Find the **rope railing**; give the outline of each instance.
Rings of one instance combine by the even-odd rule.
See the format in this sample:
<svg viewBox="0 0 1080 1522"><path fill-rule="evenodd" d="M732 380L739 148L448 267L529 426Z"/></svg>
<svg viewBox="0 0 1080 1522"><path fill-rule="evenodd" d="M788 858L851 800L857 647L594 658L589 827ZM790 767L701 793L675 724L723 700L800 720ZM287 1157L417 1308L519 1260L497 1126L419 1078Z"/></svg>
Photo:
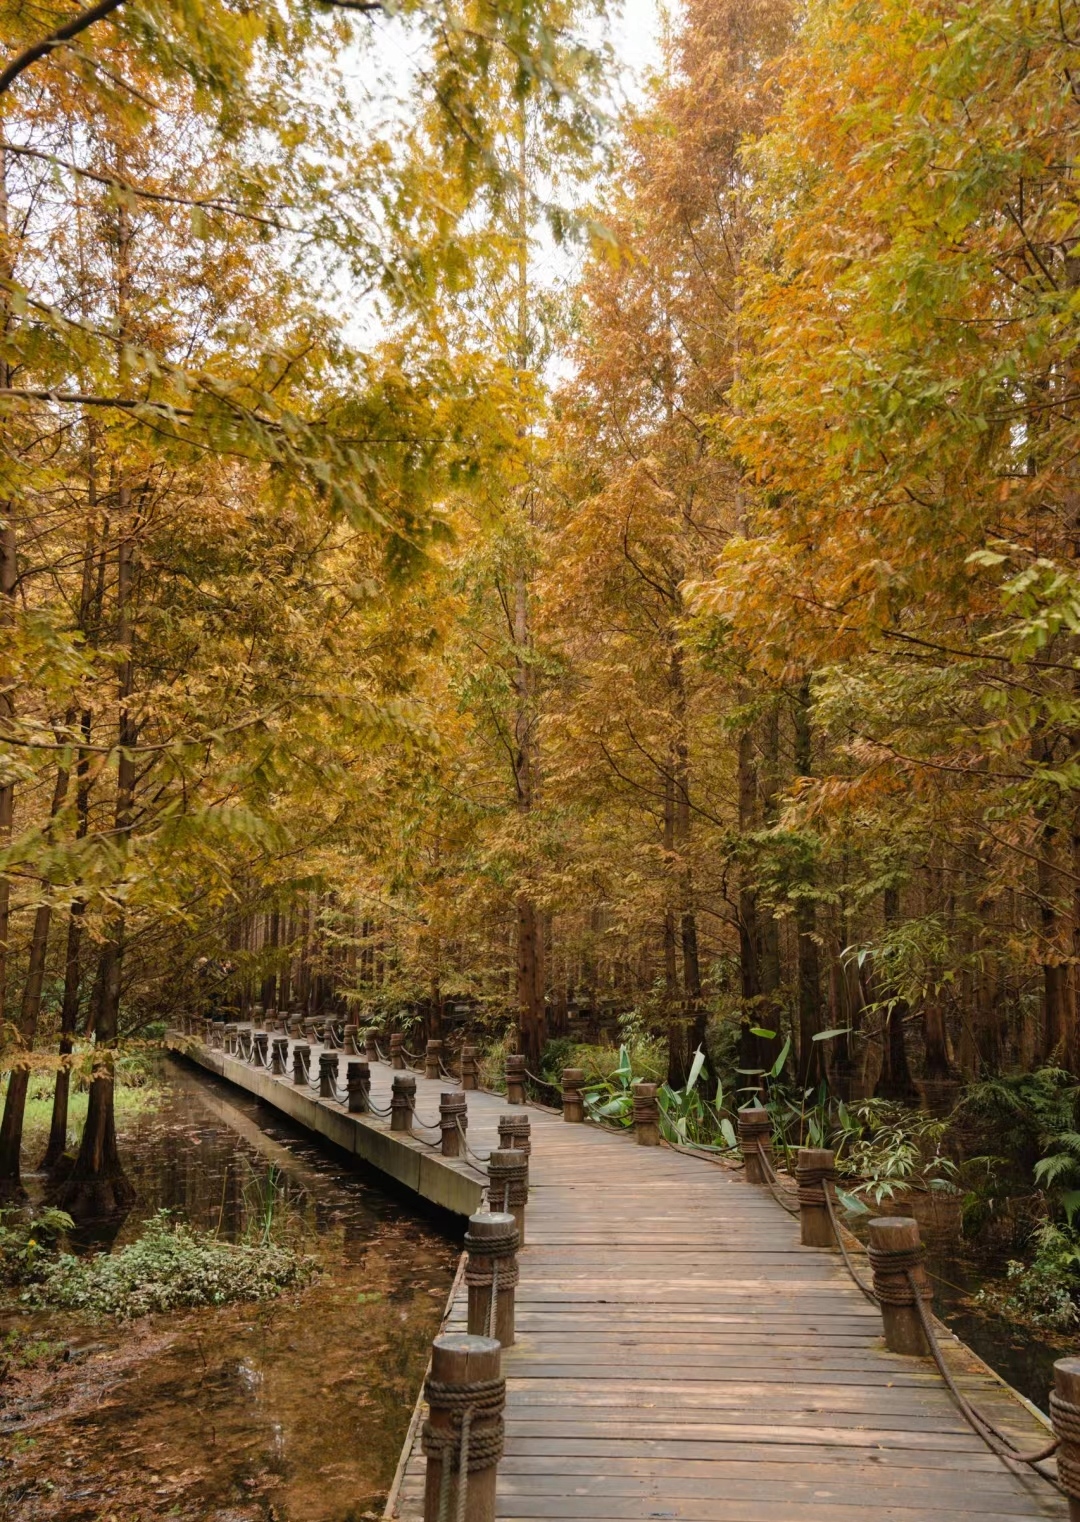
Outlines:
<svg viewBox="0 0 1080 1522"><path fill-rule="evenodd" d="M474 1160L474 1164L484 1165L489 1161L490 1153L484 1156L475 1152L469 1144L459 1116L455 1115L454 1119L461 1143L464 1149L466 1162L470 1158ZM475 1169L487 1177L486 1172L482 1167Z"/></svg>
<svg viewBox="0 0 1080 1522"><path fill-rule="evenodd" d="M799 1206L790 1202L784 1198L784 1192L766 1151L759 1141L757 1145L757 1150L767 1185L776 1200L792 1216L799 1216Z"/></svg>
<svg viewBox="0 0 1080 1522"><path fill-rule="evenodd" d="M929 1351L939 1373L957 1407L974 1431L998 1457L1007 1462L1035 1468L1036 1473L1060 1490L1065 1490L1055 1477L1036 1467L1054 1455L1061 1444L1057 1436L1038 1450L1022 1452L1005 1433L971 1403L958 1386L942 1352L933 1318L928 1308L923 1286L916 1278L914 1270L910 1265L901 1265L910 1296L904 1295L904 1302L914 1306ZM823 1179L822 1190L830 1224L845 1267L852 1280L869 1302L879 1307L883 1304L881 1294L856 1271L845 1241L841 1224L836 1216L833 1180ZM1061 1431L1063 1415L1066 1426L1073 1417L1076 1434L1080 1440L1080 1407L1063 1410L1069 1403L1052 1393L1051 1406L1055 1428Z"/></svg>

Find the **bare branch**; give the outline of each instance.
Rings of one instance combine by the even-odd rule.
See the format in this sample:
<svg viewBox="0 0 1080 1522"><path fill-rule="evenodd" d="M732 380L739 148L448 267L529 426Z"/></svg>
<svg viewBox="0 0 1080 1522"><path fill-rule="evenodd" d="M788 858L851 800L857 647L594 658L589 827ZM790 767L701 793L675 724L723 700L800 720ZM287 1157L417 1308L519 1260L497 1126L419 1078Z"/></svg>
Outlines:
<svg viewBox="0 0 1080 1522"><path fill-rule="evenodd" d="M47 37L42 39L14 57L0 73L0 94L6 92L12 84L27 68L120 7L125 0L98 0L97 4L78 13Z"/></svg>

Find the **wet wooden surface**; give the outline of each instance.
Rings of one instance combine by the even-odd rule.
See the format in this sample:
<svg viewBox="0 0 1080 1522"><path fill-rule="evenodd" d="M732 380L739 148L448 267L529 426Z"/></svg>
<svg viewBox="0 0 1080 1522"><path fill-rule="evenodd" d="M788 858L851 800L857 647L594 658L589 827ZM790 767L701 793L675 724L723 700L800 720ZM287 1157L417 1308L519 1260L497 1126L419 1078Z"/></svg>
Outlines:
<svg viewBox="0 0 1080 1522"><path fill-rule="evenodd" d="M799 1246L797 1225L766 1191L747 1185L739 1172L668 1149L637 1148L629 1136L563 1122L557 1114L529 1106L532 1130L527 1246L521 1254L516 1343L503 1357L507 1381L506 1450L498 1475L498 1518L622 1522L626 1519L698 1519L707 1522L906 1522L1068 1518L1067 1503L1035 1474L1017 1472L992 1454L960 1416L931 1362L885 1352L878 1313L852 1284L836 1254ZM1040 1447L1047 1434L1021 1400L945 1332L947 1355L967 1395L1024 1447ZM509 1108L503 1096L470 1093L468 1141L481 1156L497 1144L497 1117ZM422 1517L424 1461L414 1434L391 1515L412 1522ZM417 1076L417 1114L425 1121L437 1119L439 1092L454 1085ZM372 1063L373 1100L388 1106L392 1070ZM465 1293L458 1290L447 1329L465 1329Z"/></svg>

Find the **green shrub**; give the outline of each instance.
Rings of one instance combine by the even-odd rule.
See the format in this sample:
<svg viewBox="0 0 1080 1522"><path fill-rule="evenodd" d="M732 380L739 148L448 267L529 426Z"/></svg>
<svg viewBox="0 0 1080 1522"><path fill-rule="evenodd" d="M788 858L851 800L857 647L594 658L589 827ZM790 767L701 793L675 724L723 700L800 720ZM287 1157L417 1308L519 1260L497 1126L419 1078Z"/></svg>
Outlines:
<svg viewBox="0 0 1080 1522"><path fill-rule="evenodd" d="M231 1243L171 1220L165 1211L148 1221L141 1238L117 1252L79 1259L64 1253L46 1265L24 1296L35 1304L106 1314L128 1319L155 1312L241 1301L271 1299L288 1290L304 1288L317 1273L316 1261L287 1247L266 1243L257 1245Z"/></svg>
<svg viewBox="0 0 1080 1522"><path fill-rule="evenodd" d="M567 1066L583 1068L587 1084L613 1082L620 1068L620 1054L625 1051L629 1056L631 1069L636 1080L664 1083L667 1073L667 1054L661 1042L640 1036L622 1047L604 1044L584 1044L565 1037L548 1042L543 1053L541 1075L556 1083L560 1082L562 1069Z"/></svg>
<svg viewBox="0 0 1080 1522"><path fill-rule="evenodd" d="M1007 1277L1003 1283L986 1286L975 1298L976 1304L1010 1320L1051 1332L1072 1333L1080 1326L1080 1237L1074 1230L1046 1223L1035 1232L1036 1251L1029 1262L1010 1261L1007 1266Z"/></svg>

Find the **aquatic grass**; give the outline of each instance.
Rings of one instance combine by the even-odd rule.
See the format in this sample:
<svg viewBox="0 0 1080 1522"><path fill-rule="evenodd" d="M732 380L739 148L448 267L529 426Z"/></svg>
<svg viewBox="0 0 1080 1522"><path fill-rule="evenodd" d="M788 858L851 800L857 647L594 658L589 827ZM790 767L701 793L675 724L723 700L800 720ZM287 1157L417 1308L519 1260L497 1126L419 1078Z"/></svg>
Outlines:
<svg viewBox="0 0 1080 1522"><path fill-rule="evenodd" d="M65 1253L41 1268L39 1278L24 1291L23 1299L36 1306L84 1311L130 1320L150 1313L273 1299L286 1292L305 1288L320 1272L315 1259L276 1243L233 1243L176 1221L164 1210L148 1221L139 1239L116 1252L80 1258Z"/></svg>
<svg viewBox="0 0 1080 1522"><path fill-rule="evenodd" d="M156 1111L161 1105L168 1091L156 1074L155 1053L133 1052L121 1055L116 1065L115 1111L117 1128L122 1131L144 1115ZM24 1117L23 1150L24 1163L34 1164L43 1153L47 1142L51 1123L54 1080L53 1073L45 1071L31 1075ZM89 1090L73 1081L69 1102L66 1151L72 1152L77 1149L86 1118ZM4 1074L0 1082L0 1103L6 1090L8 1074Z"/></svg>

